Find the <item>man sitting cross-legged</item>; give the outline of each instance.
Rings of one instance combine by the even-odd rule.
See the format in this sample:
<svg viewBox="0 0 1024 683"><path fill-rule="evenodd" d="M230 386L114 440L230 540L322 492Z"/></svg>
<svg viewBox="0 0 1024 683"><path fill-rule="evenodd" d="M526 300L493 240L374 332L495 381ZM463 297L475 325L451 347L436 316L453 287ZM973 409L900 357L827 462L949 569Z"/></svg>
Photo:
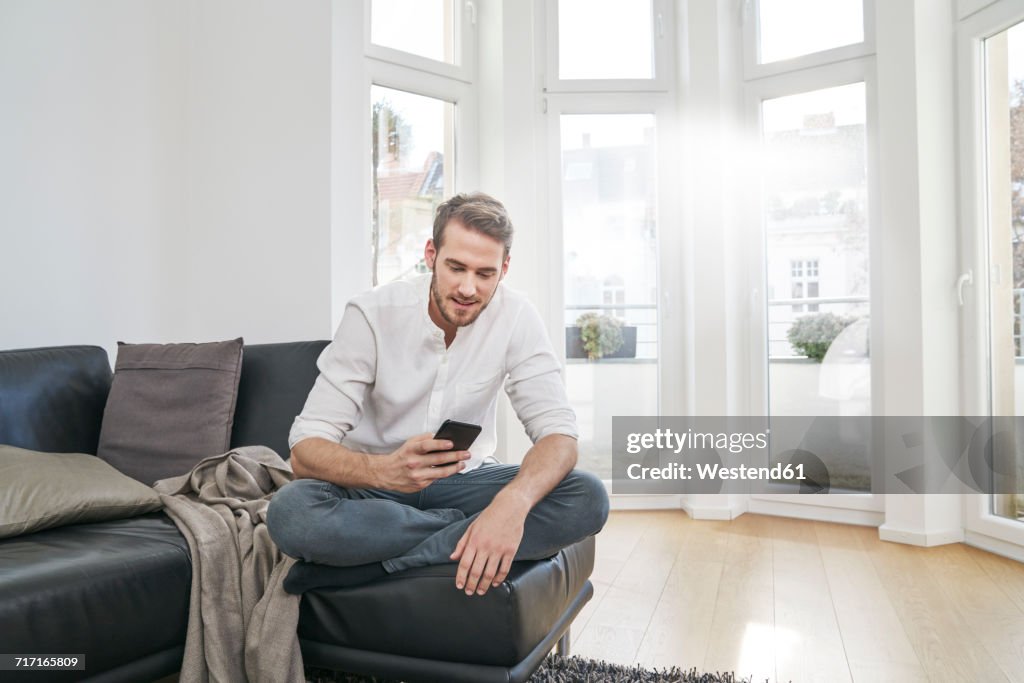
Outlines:
<svg viewBox="0 0 1024 683"><path fill-rule="evenodd" d="M350 300L334 339L317 361L321 373L290 433L291 461L296 480L279 490L269 506L267 526L282 552L306 562L344 567L334 573L334 584L355 585L413 567L458 561L455 586L469 595L482 595L505 579L513 560L544 558L601 530L608 515L608 499L602 482L590 474L573 469L577 459L575 416L568 403L558 364L539 314L526 298L501 283L509 267L512 227L503 205L485 194L457 195L439 206L424 258L433 275L383 285ZM497 396L502 385L533 444L518 467L495 461ZM431 436L446 418L481 425L483 430L469 450L451 453L452 443Z"/></svg>

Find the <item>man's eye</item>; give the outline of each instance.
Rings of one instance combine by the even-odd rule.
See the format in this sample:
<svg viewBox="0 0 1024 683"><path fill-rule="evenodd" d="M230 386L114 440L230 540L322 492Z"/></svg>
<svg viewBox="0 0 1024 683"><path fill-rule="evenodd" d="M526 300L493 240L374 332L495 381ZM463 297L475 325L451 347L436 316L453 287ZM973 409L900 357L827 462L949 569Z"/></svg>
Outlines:
<svg viewBox="0 0 1024 683"><path fill-rule="evenodd" d="M493 273L482 273L478 275L480 276L479 277L485 280L490 279L493 275Z"/></svg>
<svg viewBox="0 0 1024 683"><path fill-rule="evenodd" d="M461 272L465 269L459 267L451 266L450 269L454 272Z"/></svg>

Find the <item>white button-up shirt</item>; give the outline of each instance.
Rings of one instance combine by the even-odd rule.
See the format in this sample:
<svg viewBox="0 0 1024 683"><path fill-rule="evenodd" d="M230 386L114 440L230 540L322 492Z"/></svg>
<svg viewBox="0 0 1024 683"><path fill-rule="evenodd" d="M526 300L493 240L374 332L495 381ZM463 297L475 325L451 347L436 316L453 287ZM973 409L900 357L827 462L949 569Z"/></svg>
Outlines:
<svg viewBox="0 0 1024 683"><path fill-rule="evenodd" d="M333 341L318 358L319 375L300 415L295 419L289 435L289 447L308 437L320 437L366 453L390 453L415 434L435 432L446 418L481 425L483 430L471 448L465 472L493 459L496 443L496 409L498 390L503 386L530 439L536 441L553 433L578 438L574 412L569 406L558 362L538 312L525 296L500 283L492 300L473 324L459 328L451 346L445 349L444 335L428 315L429 273L411 280L388 283L349 301Z"/></svg>

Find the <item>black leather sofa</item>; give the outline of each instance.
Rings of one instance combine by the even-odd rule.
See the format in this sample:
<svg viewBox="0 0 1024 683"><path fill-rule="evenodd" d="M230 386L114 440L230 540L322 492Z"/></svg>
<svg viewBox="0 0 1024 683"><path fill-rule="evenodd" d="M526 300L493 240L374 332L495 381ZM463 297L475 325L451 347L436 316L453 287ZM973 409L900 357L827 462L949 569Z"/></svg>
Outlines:
<svg viewBox="0 0 1024 683"><path fill-rule="evenodd" d="M72 525L0 541L0 650L5 654L85 654L86 671L0 672L3 681L151 681L180 670L188 616L191 564L186 542L165 513L155 512L124 520ZM505 584L481 597L468 597L453 588L454 564L416 569L356 588L316 590L303 595L298 631L306 665L400 679L479 683L526 680L556 643L566 646L571 621L592 595L593 538L569 547L548 560L516 563ZM105 350L91 345L0 351L0 443L46 452L95 453L112 374ZM315 360L327 341L246 346L231 445L265 444L287 457L286 435L317 375Z"/></svg>

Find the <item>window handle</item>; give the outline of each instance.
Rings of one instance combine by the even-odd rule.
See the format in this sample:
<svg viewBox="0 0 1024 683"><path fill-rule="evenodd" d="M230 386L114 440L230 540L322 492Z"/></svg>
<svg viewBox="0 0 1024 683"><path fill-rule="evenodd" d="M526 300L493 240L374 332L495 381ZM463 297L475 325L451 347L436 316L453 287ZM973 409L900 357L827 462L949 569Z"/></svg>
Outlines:
<svg viewBox="0 0 1024 683"><path fill-rule="evenodd" d="M465 7L469 16L471 26L475 26L477 22L477 13L475 4L470 1L465 2Z"/></svg>
<svg viewBox="0 0 1024 683"><path fill-rule="evenodd" d="M956 283L957 297L960 307L964 306L964 296L963 292L965 285L973 285L973 271L970 269L960 275Z"/></svg>

